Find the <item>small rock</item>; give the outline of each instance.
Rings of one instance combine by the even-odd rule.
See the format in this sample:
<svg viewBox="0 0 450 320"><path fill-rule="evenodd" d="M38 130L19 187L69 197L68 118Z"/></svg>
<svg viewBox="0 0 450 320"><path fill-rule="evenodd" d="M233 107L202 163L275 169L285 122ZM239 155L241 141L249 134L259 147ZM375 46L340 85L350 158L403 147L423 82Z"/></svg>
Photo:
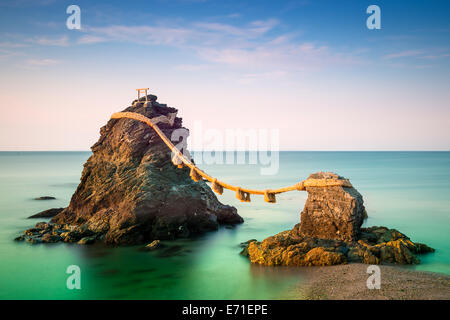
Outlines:
<svg viewBox="0 0 450 320"><path fill-rule="evenodd" d="M53 235L49 233L43 235L41 241L44 243L55 243L61 241L62 239L61 237L57 235Z"/></svg>
<svg viewBox="0 0 450 320"><path fill-rule="evenodd" d="M24 234L28 236L32 236L38 234L39 232L39 230L35 228L31 228L26 230L25 229Z"/></svg>
<svg viewBox="0 0 450 320"><path fill-rule="evenodd" d="M40 231L45 230L51 229L52 227L52 225L48 223L44 222L38 222L35 226L36 229Z"/></svg>
<svg viewBox="0 0 450 320"><path fill-rule="evenodd" d="M42 196L40 197L34 198L34 200L52 200L56 199L55 197L51 196Z"/></svg>
<svg viewBox="0 0 450 320"><path fill-rule="evenodd" d="M45 210L33 215L28 217L28 219L37 218L48 218L56 216L59 213L63 210L65 209L63 208L50 208L52 209Z"/></svg>
<svg viewBox="0 0 450 320"><path fill-rule="evenodd" d="M258 241L255 239L250 239L250 240L243 242L240 243L240 247L244 248L248 247L249 243Z"/></svg>
<svg viewBox="0 0 450 320"><path fill-rule="evenodd" d="M420 254L423 253L435 252L435 249L432 248L427 245L422 243L416 243L418 242L414 243L416 247L416 252Z"/></svg>
<svg viewBox="0 0 450 320"><path fill-rule="evenodd" d="M32 237L29 237L26 241L32 244L34 244L41 243L41 239Z"/></svg>
<svg viewBox="0 0 450 320"><path fill-rule="evenodd" d="M21 235L17 237L13 240L16 241L24 241L25 239L25 235Z"/></svg>
<svg viewBox="0 0 450 320"><path fill-rule="evenodd" d="M85 245L92 244L95 242L95 237L84 237L77 242L77 243L81 245Z"/></svg>
<svg viewBox="0 0 450 320"><path fill-rule="evenodd" d="M78 234L80 238L89 237L93 236L96 233L91 230L90 230L88 225L84 224L85 225L77 226L74 228L72 230L73 233L77 233Z"/></svg>
<svg viewBox="0 0 450 320"><path fill-rule="evenodd" d="M239 254L246 257L249 257L248 247L244 247L240 252Z"/></svg>
<svg viewBox="0 0 450 320"><path fill-rule="evenodd" d="M64 238L64 242L68 242L70 243L77 242L83 238L78 232L74 231L70 231L70 232L63 233L62 232L61 237Z"/></svg>
<svg viewBox="0 0 450 320"><path fill-rule="evenodd" d="M151 251L156 249L160 247L161 247L161 243L160 240L155 240L145 246L144 249L147 251Z"/></svg>

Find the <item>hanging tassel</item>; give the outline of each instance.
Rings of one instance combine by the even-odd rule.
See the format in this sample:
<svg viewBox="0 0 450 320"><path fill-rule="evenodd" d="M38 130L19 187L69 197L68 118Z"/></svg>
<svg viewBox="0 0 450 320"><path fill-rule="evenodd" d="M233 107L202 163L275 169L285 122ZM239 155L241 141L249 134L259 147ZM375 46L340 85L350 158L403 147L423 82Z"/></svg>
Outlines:
<svg viewBox="0 0 450 320"><path fill-rule="evenodd" d="M243 191L242 192L241 188L237 188L236 193L236 198L240 200L242 202L246 201L245 200L245 195Z"/></svg>
<svg viewBox="0 0 450 320"><path fill-rule="evenodd" d="M190 173L190 175L193 181L197 182L201 180L202 180L202 178L198 172L197 171L195 167L192 167Z"/></svg>
<svg viewBox="0 0 450 320"><path fill-rule="evenodd" d="M223 193L223 186L221 185L217 182L217 178L216 177L213 181L212 186L212 188L217 194L222 195Z"/></svg>
<svg viewBox="0 0 450 320"><path fill-rule="evenodd" d="M274 193L269 192L269 190L265 190L264 196L264 200L269 203L276 203L276 197Z"/></svg>
<svg viewBox="0 0 450 320"><path fill-rule="evenodd" d="M172 163L178 167L178 168L182 168L183 167L183 163L181 159L179 158L177 154L173 154L175 155L172 158Z"/></svg>
<svg viewBox="0 0 450 320"><path fill-rule="evenodd" d="M250 194L241 190L241 188L237 188L236 193L236 198L240 200L242 202L250 202Z"/></svg>
<svg viewBox="0 0 450 320"><path fill-rule="evenodd" d="M296 184L296 188L298 191L302 191L305 190L304 182L303 181Z"/></svg>

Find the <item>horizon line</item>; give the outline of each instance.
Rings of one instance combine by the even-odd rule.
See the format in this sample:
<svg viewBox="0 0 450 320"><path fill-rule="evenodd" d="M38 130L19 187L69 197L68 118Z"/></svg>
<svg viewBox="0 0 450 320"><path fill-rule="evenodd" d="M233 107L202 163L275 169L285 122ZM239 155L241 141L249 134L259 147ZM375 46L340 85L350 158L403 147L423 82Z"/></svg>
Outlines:
<svg viewBox="0 0 450 320"><path fill-rule="evenodd" d="M290 149L288 150L278 150L274 151L270 150L190 150L190 152L450 152L450 149L444 150L446 149L426 150L411 149L405 150L382 150L384 149L376 150L298 150L300 149L294 150ZM93 152L90 150L0 150L0 154L2 152Z"/></svg>

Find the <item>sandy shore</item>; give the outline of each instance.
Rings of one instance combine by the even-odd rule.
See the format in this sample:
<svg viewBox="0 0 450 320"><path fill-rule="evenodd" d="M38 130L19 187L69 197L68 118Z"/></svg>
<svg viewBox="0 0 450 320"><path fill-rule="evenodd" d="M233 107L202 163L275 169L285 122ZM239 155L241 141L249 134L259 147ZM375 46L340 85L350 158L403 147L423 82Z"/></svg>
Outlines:
<svg viewBox="0 0 450 320"><path fill-rule="evenodd" d="M404 300L407 299L450 299L450 276L436 273L415 271L393 266L380 266L381 272L381 288L371 290L367 288L366 282L370 274L366 273L368 265L364 264L350 264L325 267L309 267L305 271L307 282L300 287L294 289L289 293L293 298L300 299L342 299L346 300L357 299L371 300L388 299Z"/></svg>

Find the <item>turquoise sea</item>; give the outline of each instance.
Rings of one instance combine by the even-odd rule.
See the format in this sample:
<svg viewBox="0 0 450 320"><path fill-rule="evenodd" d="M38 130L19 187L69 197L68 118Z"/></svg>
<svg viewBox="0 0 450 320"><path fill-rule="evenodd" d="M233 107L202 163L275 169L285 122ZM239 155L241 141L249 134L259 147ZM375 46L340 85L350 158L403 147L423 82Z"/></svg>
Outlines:
<svg viewBox="0 0 450 320"><path fill-rule="evenodd" d="M280 299L289 298L293 288L301 286L305 276L304 271L295 268L255 266L239 254L241 242L254 238L258 240L290 228L298 222L306 197L304 192L290 192L277 197L277 204L267 204L260 198L254 196L251 203L240 203L229 190L219 199L224 203L236 206L245 223L234 228L224 228L190 240L179 240L167 243L169 249L152 252L141 252L138 246L114 248L101 245L83 246L62 243L32 245L25 242L14 242L13 239L40 220L25 219L30 215L49 208L66 206L78 184L83 164L89 156L90 152L0 152L0 299ZM435 248L437 252L421 257L422 264L408 268L450 274L450 152L281 152L279 173L272 176L261 176L257 165L201 165L202 169L222 180L235 184L261 188L291 185L306 178L310 173L320 171L333 171L348 178L363 196L369 217L365 225L382 225L398 229L416 241L425 243ZM69 265L78 265L81 270L81 290L66 289L66 270ZM44 195L56 196L57 200L37 201L32 199Z"/></svg>

